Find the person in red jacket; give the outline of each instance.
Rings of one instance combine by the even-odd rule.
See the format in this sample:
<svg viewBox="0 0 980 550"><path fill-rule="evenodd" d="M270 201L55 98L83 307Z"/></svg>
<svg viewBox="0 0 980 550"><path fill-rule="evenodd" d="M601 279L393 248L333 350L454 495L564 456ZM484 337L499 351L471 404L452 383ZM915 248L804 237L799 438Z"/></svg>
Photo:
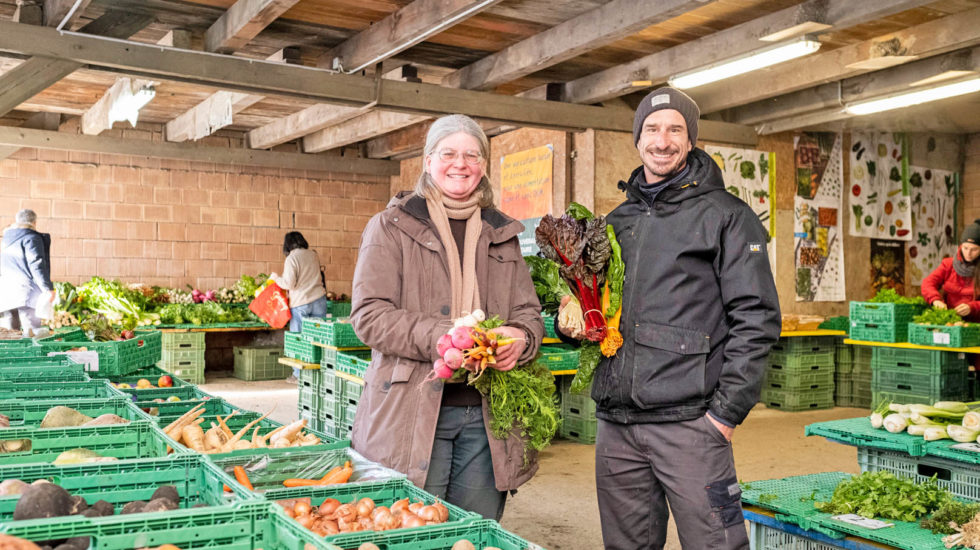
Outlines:
<svg viewBox="0 0 980 550"><path fill-rule="evenodd" d="M940 265L922 281L921 291L926 302L938 309L951 308L962 317L970 321L980 321L980 303L977 299L980 294L980 271L976 269L980 255L980 218L965 228L955 257L943 259Z"/></svg>

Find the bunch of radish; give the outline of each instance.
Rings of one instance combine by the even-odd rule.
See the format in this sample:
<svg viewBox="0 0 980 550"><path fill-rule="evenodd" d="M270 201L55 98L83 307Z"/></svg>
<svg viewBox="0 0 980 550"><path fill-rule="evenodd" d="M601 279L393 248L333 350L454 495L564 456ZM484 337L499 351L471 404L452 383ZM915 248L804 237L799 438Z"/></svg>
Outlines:
<svg viewBox="0 0 980 550"><path fill-rule="evenodd" d="M196 289L193 289L191 293L192 298L195 303L202 303L208 301L215 301L216 293L213 289L203 293Z"/></svg>
<svg viewBox="0 0 980 550"><path fill-rule="evenodd" d="M437 340L437 351L441 357L434 362L433 369L435 377L443 379L451 378L460 369L464 369L472 374L470 383L480 377L487 367L496 363L496 353L499 348L510 344L513 340L488 331L479 325L487 319L484 312L478 309L455 321L454 328Z"/></svg>

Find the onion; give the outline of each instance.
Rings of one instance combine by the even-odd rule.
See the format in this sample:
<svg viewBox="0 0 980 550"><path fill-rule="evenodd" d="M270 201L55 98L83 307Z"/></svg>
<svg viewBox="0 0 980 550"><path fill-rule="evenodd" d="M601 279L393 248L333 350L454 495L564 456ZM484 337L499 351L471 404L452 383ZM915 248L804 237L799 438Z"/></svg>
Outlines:
<svg viewBox="0 0 980 550"><path fill-rule="evenodd" d="M323 520L323 526L326 531L328 535L333 535L339 533L339 529L338 524L335 520Z"/></svg>
<svg viewBox="0 0 980 550"><path fill-rule="evenodd" d="M357 550L380 550L378 546L374 544L369 542L365 542L360 545Z"/></svg>
<svg viewBox="0 0 980 550"><path fill-rule="evenodd" d="M331 519L337 519L339 524L339 520L343 520L348 523L356 520L357 514L357 510L354 504L343 504L336 509Z"/></svg>
<svg viewBox="0 0 980 550"><path fill-rule="evenodd" d="M373 521L369 518L358 518L357 523L365 530L374 530L374 525Z"/></svg>
<svg viewBox="0 0 980 550"><path fill-rule="evenodd" d="M393 517L391 513L386 509L379 507L372 515L372 520L374 524L374 529L380 531L390 529L389 525L391 524Z"/></svg>
<svg viewBox="0 0 980 550"><path fill-rule="evenodd" d="M439 521L444 522L448 521L449 516L449 512L447 507L438 500L437 499L432 506L436 508L439 512Z"/></svg>
<svg viewBox="0 0 980 550"><path fill-rule="evenodd" d="M475 546L470 541L465 539L462 539L454 543L451 550L476 550Z"/></svg>
<svg viewBox="0 0 980 550"><path fill-rule="evenodd" d="M410 498L404 498L392 504L390 509L393 515L397 514L403 511L408 510L410 502Z"/></svg>
<svg viewBox="0 0 980 550"><path fill-rule="evenodd" d="M300 515L295 518L297 522L305 528L310 529L314 522L313 516L309 515Z"/></svg>
<svg viewBox="0 0 980 550"><path fill-rule="evenodd" d="M325 516L333 514L341 504L340 501L334 498L326 498L321 504L318 509L318 513Z"/></svg>
<svg viewBox="0 0 980 550"><path fill-rule="evenodd" d="M418 509L424 506L424 502L420 501L421 502L411 503L408 506L409 511L413 513L413 514L417 514L418 513Z"/></svg>
<svg viewBox="0 0 980 550"><path fill-rule="evenodd" d="M391 512L389 508L385 506L376 506L372 511L370 515L371 519L375 521L378 515L384 513L390 516Z"/></svg>
<svg viewBox="0 0 980 550"><path fill-rule="evenodd" d="M405 528L418 527L425 525L425 521L418 516L414 514L407 513L402 515L401 527Z"/></svg>
<svg viewBox="0 0 980 550"><path fill-rule="evenodd" d="M440 519L441 515L439 510L429 504L428 506L423 506L418 509L416 513L422 519L428 522L435 521L441 521Z"/></svg>
<svg viewBox="0 0 980 550"><path fill-rule="evenodd" d="M357 502L356 507L358 517L367 518L369 519L371 514L375 507L375 502L371 499L366 497L361 499Z"/></svg>
<svg viewBox="0 0 980 550"><path fill-rule="evenodd" d="M298 501L294 506L293 510L296 516L300 516L309 515L311 511L311 507L309 503L302 501Z"/></svg>
<svg viewBox="0 0 980 550"><path fill-rule="evenodd" d="M294 508L290 508L286 507L288 508L284 508L284 513L285 511L286 515L294 519L296 515L293 509Z"/></svg>

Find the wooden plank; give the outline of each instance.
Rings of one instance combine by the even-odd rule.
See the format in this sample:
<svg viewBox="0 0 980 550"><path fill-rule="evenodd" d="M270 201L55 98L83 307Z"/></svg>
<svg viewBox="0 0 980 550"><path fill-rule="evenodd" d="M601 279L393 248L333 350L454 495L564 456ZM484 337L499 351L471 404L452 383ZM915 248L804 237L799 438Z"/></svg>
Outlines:
<svg viewBox="0 0 980 550"><path fill-rule="evenodd" d="M324 155L314 155L212 147L183 143L155 142L143 140L77 135L65 133L9 127L0 127L0 146L34 147L39 149L117 154L141 157L164 158L225 164L234 164L332 172L377 175L397 175L401 170L398 162Z"/></svg>
<svg viewBox="0 0 980 550"><path fill-rule="evenodd" d="M874 39L779 65L765 72L764 77L740 78L735 85L714 86L709 93L692 93L703 113L709 113L793 92L814 86L870 72L870 68L852 67L853 64L882 57L881 51L901 51L902 62L908 62L915 57L926 58L980 43L980 7L966 12L960 13L878 37Z"/></svg>
<svg viewBox="0 0 980 550"><path fill-rule="evenodd" d="M443 85L468 89L488 90L504 83L557 64L635 33L647 27L671 18L703 5L707 0L615 0L531 37L448 75L443 80Z"/></svg>
<svg viewBox="0 0 980 550"><path fill-rule="evenodd" d="M358 106L377 101L377 108L430 116L453 112L525 126L569 130L593 129L631 131L633 113L627 109L601 107L535 100L489 93L447 88L432 84L382 80L380 87L372 77L336 74L313 68L271 63L135 43L110 40L74 33L61 33L48 29L0 21L0 51L56 57L122 73L167 80L175 80L241 92L301 98L316 101Z"/></svg>
<svg viewBox="0 0 980 550"><path fill-rule="evenodd" d="M0 116L4 115L37 94L81 67L82 63L63 59L51 59L40 53L41 57L34 57L0 76ZM82 31L100 34L114 38L127 38L153 21L150 16L109 12L84 27ZM35 32L43 30L21 24L15 24L25 29L34 28ZM33 40L27 31L21 40ZM58 35L57 31L48 30L44 32Z"/></svg>
<svg viewBox="0 0 980 550"><path fill-rule="evenodd" d="M91 2L91 0L80 0L75 7L76 0L44 0L44 26L57 27L70 30L73 22L80 16Z"/></svg>
<svg viewBox="0 0 980 550"><path fill-rule="evenodd" d="M211 52L227 53L240 49L272 22L298 2L298 0L238 0L205 32L205 50Z"/></svg>
<svg viewBox="0 0 980 550"><path fill-rule="evenodd" d="M318 66L325 68L341 68L346 72L355 72L391 57L496 4L502 0L416 0L370 26L366 29L323 54L318 61Z"/></svg>
<svg viewBox="0 0 980 550"><path fill-rule="evenodd" d="M428 116L423 116L384 111L373 111L341 124L326 128L304 137L303 142L303 149L308 153L320 152L355 143L375 136L379 128L397 130L426 120Z"/></svg>
<svg viewBox="0 0 980 550"><path fill-rule="evenodd" d="M389 133L367 141L367 157L372 158L397 158L415 156L421 152L426 136L433 121L431 119L394 132Z"/></svg>
<svg viewBox="0 0 980 550"><path fill-rule="evenodd" d="M52 131L57 131L60 125L61 115L58 113L44 112L39 112L28 118L21 126L23 128L38 129ZM4 160L22 148L15 146L0 146L0 160Z"/></svg>
<svg viewBox="0 0 980 550"><path fill-rule="evenodd" d="M172 29L161 39L157 43L159 45L181 49L192 49L193 39L193 34L190 30L184 29Z"/></svg>
<svg viewBox="0 0 980 550"><path fill-rule="evenodd" d="M82 132L87 135L97 135L113 126L108 118L113 105L122 94L137 91L144 87L153 86L152 81L120 77L91 108L82 115L81 126Z"/></svg>
<svg viewBox="0 0 980 550"><path fill-rule="evenodd" d="M306 136L325 128L343 123L366 112L364 108L348 107L326 104L317 104L258 128L249 131L247 135L249 147L256 149L267 149L286 142Z"/></svg>
<svg viewBox="0 0 980 550"><path fill-rule="evenodd" d="M180 142L190 140L197 140L210 135L215 131L231 124L233 115L262 100L264 96L225 91L218 91L199 104L170 121L165 125L165 140L173 142Z"/></svg>
<svg viewBox="0 0 980 550"><path fill-rule="evenodd" d="M851 0L809 0L801 4L771 14L647 56L632 62L619 65L564 84L561 100L573 103L593 103L628 94L636 90L630 86L631 81L648 80L655 85L666 81L670 76L759 49L763 37L809 21L827 24L838 30L927 4L930 0L897 0L889 2L855 2Z"/></svg>

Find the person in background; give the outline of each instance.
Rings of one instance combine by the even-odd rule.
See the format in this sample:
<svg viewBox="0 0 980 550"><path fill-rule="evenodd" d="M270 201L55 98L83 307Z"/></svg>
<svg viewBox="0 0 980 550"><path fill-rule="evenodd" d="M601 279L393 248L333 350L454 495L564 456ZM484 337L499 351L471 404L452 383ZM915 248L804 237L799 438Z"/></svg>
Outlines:
<svg viewBox="0 0 980 550"><path fill-rule="evenodd" d="M287 290L291 317L288 331L293 332L300 332L302 328L302 317L322 317L326 315L328 306L319 257L315 251L309 249L308 243L300 232L294 231L286 234L284 238L283 252L286 257L283 273L279 275L274 273L270 276L280 288ZM296 383L299 375L299 369L294 368L291 376L287 378L287 382Z"/></svg>
<svg viewBox="0 0 980 550"><path fill-rule="evenodd" d="M392 199L387 209L371 218L363 233L353 281L351 321L358 337L373 350L351 435L352 447L369 459L406 474L410 481L440 498L490 519L501 519L507 495L532 477L537 469L537 453L529 449L525 460L525 443L515 431L505 440L494 438L490 432L488 403L472 385L431 380L434 360L438 359L437 340L454 326L452 321L478 308L507 322L493 332L516 340L498 351L496 369L509 370L534 358L544 333L538 300L517 239L524 226L493 207L493 191L487 176L488 140L479 125L462 114L440 117L429 129L424 146L424 167L413 193L404 192Z"/></svg>
<svg viewBox="0 0 980 550"><path fill-rule="evenodd" d="M700 109L690 97L674 88L652 90L641 102L634 116L633 137L641 163L620 186L627 198L605 218L614 227L626 266L620 326L624 343L615 356L602 361L595 370L591 394L597 405L596 481L603 542L606 550L664 549L669 516L672 512L683 549L741 550L750 548L740 504L740 492L730 438L758 400L770 347L779 337L781 326L778 298L766 251L767 233L749 205L727 192L720 169L707 153L696 147Z"/></svg>
<svg viewBox="0 0 980 550"><path fill-rule="evenodd" d="M964 229L959 247L953 257L944 258L938 267L923 280L921 286L921 293L927 303L938 309L951 309L968 321L980 321L980 300L976 300L980 290L980 270L976 270L980 253L980 219L978 219Z"/></svg>
<svg viewBox="0 0 980 550"><path fill-rule="evenodd" d="M25 337L40 336L47 330L41 328L41 320L34 314L39 298L54 302L56 295L50 276L51 267L50 256L51 236L36 230L37 217L33 210L25 209L17 213L13 224L4 230L0 252L0 311L10 311L16 314Z"/></svg>

